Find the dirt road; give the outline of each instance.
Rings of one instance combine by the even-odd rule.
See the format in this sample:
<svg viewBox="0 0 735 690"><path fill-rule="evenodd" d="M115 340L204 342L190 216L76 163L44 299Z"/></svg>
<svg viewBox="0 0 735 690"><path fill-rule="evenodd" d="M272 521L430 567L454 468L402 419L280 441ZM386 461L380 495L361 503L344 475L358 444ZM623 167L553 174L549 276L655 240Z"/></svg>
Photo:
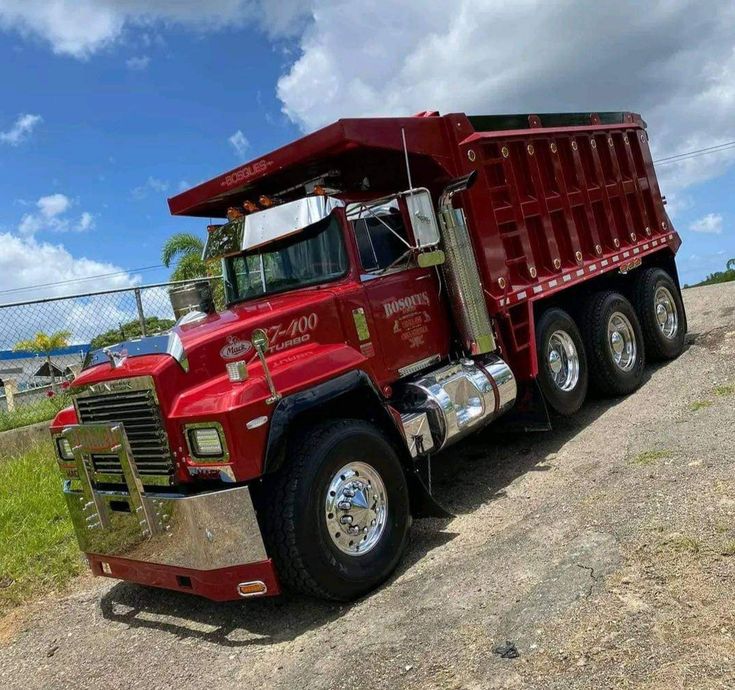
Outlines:
<svg viewBox="0 0 735 690"><path fill-rule="evenodd" d="M485 434L448 452L436 468L439 496L458 516L450 521L419 521L414 525L412 546L397 575L379 591L350 606L331 605L295 597L223 605L113 581L82 579L71 595L33 605L0 622L0 687L5 688L390 688L735 688L735 478L731 467L735 435L735 284L689 290L685 293L690 325L689 347L679 360L663 367L649 367L643 388L628 398L612 401L590 400L579 415L546 434L503 436ZM492 650L509 639L518 647L518 658L503 659Z"/></svg>

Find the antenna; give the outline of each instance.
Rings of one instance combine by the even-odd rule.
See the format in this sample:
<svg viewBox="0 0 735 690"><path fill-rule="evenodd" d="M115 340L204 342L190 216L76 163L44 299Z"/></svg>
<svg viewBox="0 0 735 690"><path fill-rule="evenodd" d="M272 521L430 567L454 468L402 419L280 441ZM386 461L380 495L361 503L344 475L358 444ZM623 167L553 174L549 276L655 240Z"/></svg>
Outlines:
<svg viewBox="0 0 735 690"><path fill-rule="evenodd" d="M401 132L404 152L405 160L407 175L408 179L409 189L413 189L413 186L411 176L407 146L406 142L405 129L401 127Z"/></svg>

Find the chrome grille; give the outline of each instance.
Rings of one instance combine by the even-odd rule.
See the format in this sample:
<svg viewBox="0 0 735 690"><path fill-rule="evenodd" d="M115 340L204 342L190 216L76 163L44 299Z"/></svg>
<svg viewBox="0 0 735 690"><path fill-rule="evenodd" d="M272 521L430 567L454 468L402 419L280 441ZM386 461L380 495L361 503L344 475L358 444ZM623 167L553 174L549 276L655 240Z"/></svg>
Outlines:
<svg viewBox="0 0 735 690"><path fill-rule="evenodd" d="M173 470L170 457L170 453L159 408L153 390L135 390L122 392L80 396L76 400L80 423L122 423L128 439L132 455L141 475L169 475ZM101 454L91 456L96 472L103 474L122 474L122 469L116 456Z"/></svg>

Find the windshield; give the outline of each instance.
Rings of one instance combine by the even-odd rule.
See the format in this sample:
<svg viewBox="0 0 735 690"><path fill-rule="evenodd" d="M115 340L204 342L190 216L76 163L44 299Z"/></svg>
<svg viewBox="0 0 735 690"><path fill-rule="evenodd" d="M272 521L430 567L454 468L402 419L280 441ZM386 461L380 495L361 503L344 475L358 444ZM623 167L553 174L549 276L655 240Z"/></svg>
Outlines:
<svg viewBox="0 0 735 690"><path fill-rule="evenodd" d="M348 269L348 261L339 220L333 215L324 220L309 226L294 236L269 245L261 250L255 250L224 259L229 302L236 302L334 280L345 275Z"/></svg>

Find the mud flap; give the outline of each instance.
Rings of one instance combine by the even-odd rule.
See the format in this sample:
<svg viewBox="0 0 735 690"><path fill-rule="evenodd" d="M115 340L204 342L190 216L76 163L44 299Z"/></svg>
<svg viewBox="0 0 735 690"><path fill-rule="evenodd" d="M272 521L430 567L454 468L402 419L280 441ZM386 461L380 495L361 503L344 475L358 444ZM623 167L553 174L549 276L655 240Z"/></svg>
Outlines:
<svg viewBox="0 0 735 690"><path fill-rule="evenodd" d="M520 383L516 403L513 409L492 424L490 428L494 431L503 432L517 432L548 431L553 429L545 400L537 380L535 379L531 381Z"/></svg>
<svg viewBox="0 0 735 690"><path fill-rule="evenodd" d="M414 518L452 518L456 516L448 510L433 496L431 486L431 456L415 458L410 469L406 472L409 488L411 513Z"/></svg>

